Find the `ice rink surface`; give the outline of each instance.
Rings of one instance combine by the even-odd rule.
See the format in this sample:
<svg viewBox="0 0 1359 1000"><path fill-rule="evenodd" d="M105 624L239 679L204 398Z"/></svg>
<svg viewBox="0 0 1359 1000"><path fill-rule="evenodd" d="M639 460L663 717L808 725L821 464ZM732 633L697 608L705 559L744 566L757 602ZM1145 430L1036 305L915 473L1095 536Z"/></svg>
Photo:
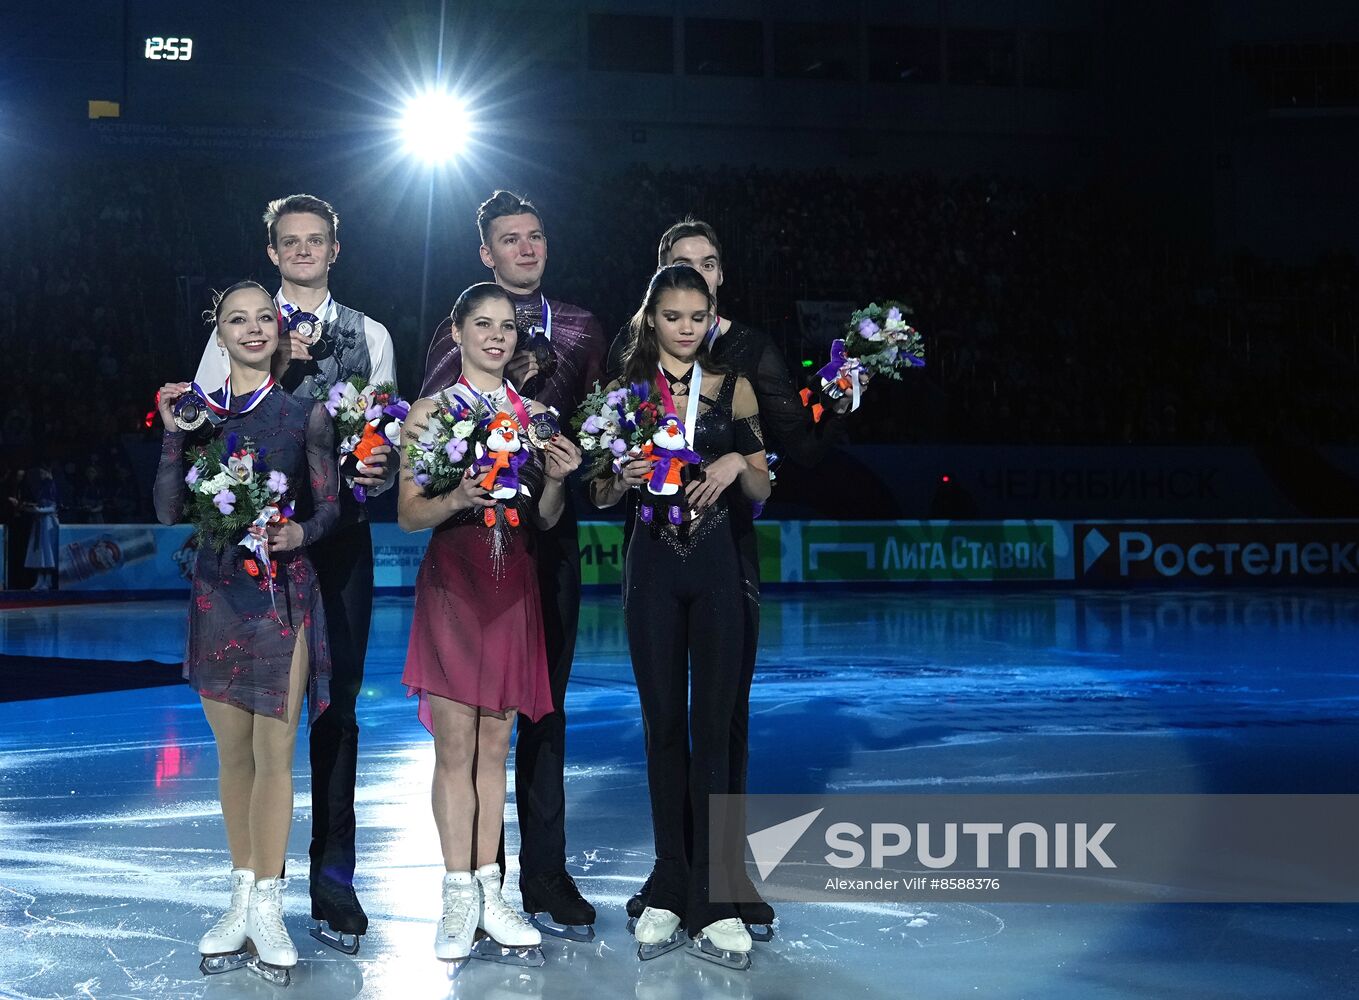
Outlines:
<svg viewBox="0 0 1359 1000"><path fill-rule="evenodd" d="M442 997L678 1000L692 998L1189 998L1359 997L1359 906L975 904L918 899L886 904L781 904L775 940L756 944L750 971L732 972L677 952L642 965L624 925L623 903L649 871L652 853L639 713L616 593L587 594L568 702L568 866L601 913L592 945L546 941L547 966L531 971L473 962L452 979L431 951L442 869L429 800L433 747L400 683L411 600L379 598L361 708L358 890L372 923L358 956L349 959L307 937L309 790L305 751L300 746L285 911L301 959L286 993L245 971L201 978L195 942L226 905L228 857L215 791L217 759L198 700L181 686L0 704L0 998L259 997L396 1000ZM760 665L751 700L751 792L1359 792L1359 593L1338 590L1098 592L879 591L765 594ZM185 609L179 601L0 609L0 651L16 656L176 661L184 643ZM505 813L511 852L518 841L512 800Z"/></svg>

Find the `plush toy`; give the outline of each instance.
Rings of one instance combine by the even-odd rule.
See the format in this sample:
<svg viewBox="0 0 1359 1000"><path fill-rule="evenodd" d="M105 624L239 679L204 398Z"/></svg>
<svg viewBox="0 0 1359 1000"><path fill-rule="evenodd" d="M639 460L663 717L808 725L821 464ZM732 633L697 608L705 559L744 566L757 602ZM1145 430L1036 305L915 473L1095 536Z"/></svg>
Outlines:
<svg viewBox="0 0 1359 1000"><path fill-rule="evenodd" d="M529 452L524 446L514 419L503 411L496 414L488 426L488 436L484 447L478 445L478 456L473 465L474 472L483 475L480 485L495 499L504 503L506 519L511 526L518 526L520 522L518 511L512 504L521 493L527 495L529 490L519 481L519 469L529 460ZM483 518L489 528L495 525L495 507L487 507Z"/></svg>
<svg viewBox="0 0 1359 1000"><path fill-rule="evenodd" d="M351 482L360 473L359 463L366 463L376 447L385 446L395 449L399 448L403 422L409 411L409 404L393 395L390 402L385 402L378 416L366 422L361 433L356 438L347 439L341 446L341 471L351 483L355 499L360 503L367 502L366 488Z"/></svg>
<svg viewBox="0 0 1359 1000"><path fill-rule="evenodd" d="M701 455L688 447L682 422L673 413L664 416L649 441L642 446L641 456L651 464L651 470L641 502L640 515L643 523L651 524L655 507L650 501L650 496L674 498L668 506L668 521L677 527L683 523L683 511L687 506L683 488L683 471L686 465L701 463Z"/></svg>
<svg viewBox="0 0 1359 1000"><path fill-rule="evenodd" d="M833 401L839 400L849 393L853 393L854 409L858 408L859 398L858 380L862 365L858 358L847 356L844 339L837 339L832 343L830 362L817 371L816 377L819 381L819 393L821 397ZM823 418L825 408L822 402L812 403L814 389L806 388L799 393L804 406L810 406L815 424Z"/></svg>

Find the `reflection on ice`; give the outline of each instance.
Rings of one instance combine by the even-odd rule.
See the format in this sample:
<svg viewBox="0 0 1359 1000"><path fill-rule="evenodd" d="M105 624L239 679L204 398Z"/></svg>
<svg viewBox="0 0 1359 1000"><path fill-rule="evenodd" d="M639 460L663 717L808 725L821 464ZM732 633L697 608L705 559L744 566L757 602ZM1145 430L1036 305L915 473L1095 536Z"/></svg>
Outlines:
<svg viewBox="0 0 1359 1000"><path fill-rule="evenodd" d="M1359 599L1345 592L1134 593L896 591L839 595L766 595L761 665L752 699L752 791L1353 791L1359 775L1354 702L1359 696ZM622 907L646 875L652 860L640 718L615 594L587 598L569 704L569 867L600 912L597 940L585 947L547 941L547 967L528 971L473 963L451 982L430 947L442 873L427 796L434 752L398 681L410 611L406 600L381 600L360 717L363 728L359 798L360 892L373 923L360 955L348 959L307 937L306 891L309 790L304 754L297 763L297 817L289 853L288 926L302 956L287 996L331 1000L444 997L670 998L1047 996L1328 996L1359 936L1353 907L981 906L931 903L781 904L775 940L756 946L752 968L740 974L676 953L639 966ZM216 759L200 707L181 687L0 705L0 997L279 997L277 988L239 971L206 980L198 975L197 937L226 903L228 862L215 795ZM184 640L182 608L168 604L0 611L0 640L10 653L171 659ZM510 852L517 835L512 804L506 812ZM137 643L128 643L126 622L136 613Z"/></svg>

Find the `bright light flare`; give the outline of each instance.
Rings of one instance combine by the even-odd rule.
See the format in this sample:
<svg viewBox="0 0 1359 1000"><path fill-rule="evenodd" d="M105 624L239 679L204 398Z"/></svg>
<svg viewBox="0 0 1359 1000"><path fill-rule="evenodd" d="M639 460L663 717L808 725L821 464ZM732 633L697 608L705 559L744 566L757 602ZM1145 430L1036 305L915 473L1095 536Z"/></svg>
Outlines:
<svg viewBox="0 0 1359 1000"><path fill-rule="evenodd" d="M431 90L408 101L401 118L400 129L405 150L411 155L429 164L445 163L456 159L467 146L469 136L473 129L473 122L463 101L451 93Z"/></svg>

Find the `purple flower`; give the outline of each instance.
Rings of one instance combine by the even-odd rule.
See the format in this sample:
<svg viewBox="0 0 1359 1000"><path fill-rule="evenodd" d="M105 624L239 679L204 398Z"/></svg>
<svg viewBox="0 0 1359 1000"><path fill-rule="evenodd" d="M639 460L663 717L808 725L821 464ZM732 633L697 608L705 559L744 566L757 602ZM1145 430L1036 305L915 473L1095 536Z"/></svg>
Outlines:
<svg viewBox="0 0 1359 1000"><path fill-rule="evenodd" d="M200 477L199 471L196 465L191 467L185 476L185 483L191 487L196 484Z"/></svg>
<svg viewBox="0 0 1359 1000"><path fill-rule="evenodd" d="M886 319L889 324L894 324L900 322L902 319L902 314L899 308L893 307L887 312Z"/></svg>
<svg viewBox="0 0 1359 1000"><path fill-rule="evenodd" d="M227 435L225 443L225 450L227 455L233 454L238 450L239 437L236 432L232 432Z"/></svg>
<svg viewBox="0 0 1359 1000"><path fill-rule="evenodd" d="M466 453L468 445L466 440L455 439L449 441L445 446L445 451L450 461L457 462L461 460Z"/></svg>
<svg viewBox="0 0 1359 1000"><path fill-rule="evenodd" d="M881 329L870 317L865 317L860 323L859 328L859 332L866 340L875 340L880 339Z"/></svg>
<svg viewBox="0 0 1359 1000"><path fill-rule="evenodd" d="M626 453L628 449L627 443L622 438L615 438L611 443L609 447L614 455L620 457Z"/></svg>
<svg viewBox="0 0 1359 1000"><path fill-rule="evenodd" d="M637 382L631 384L629 388L632 395L640 401L646 401L650 395L650 385L645 382Z"/></svg>
<svg viewBox="0 0 1359 1000"><path fill-rule="evenodd" d="M365 409L365 420L371 421L376 419L382 415L382 407L375 405Z"/></svg>
<svg viewBox="0 0 1359 1000"><path fill-rule="evenodd" d="M346 387L346 383L338 383L330 388L325 406L328 413L334 418L341 406Z"/></svg>
<svg viewBox="0 0 1359 1000"><path fill-rule="evenodd" d="M593 415L586 419L582 426L582 431L587 434L596 435L600 432L601 428L600 417Z"/></svg>
<svg viewBox="0 0 1359 1000"><path fill-rule="evenodd" d="M229 515L233 513L236 501L236 497L232 491L228 489L223 489L214 496L213 501L220 513L224 515Z"/></svg>
<svg viewBox="0 0 1359 1000"><path fill-rule="evenodd" d="M285 474L274 469L269 475L267 483L267 487L271 494L281 496L288 490L288 480Z"/></svg>
<svg viewBox="0 0 1359 1000"><path fill-rule="evenodd" d="M417 486L424 487L430 482L430 476L426 473L418 472L413 475L413 480Z"/></svg>
<svg viewBox="0 0 1359 1000"><path fill-rule="evenodd" d="M607 405L611 407L619 407L626 403L628 398L628 391L619 389L609 392L606 398Z"/></svg>

